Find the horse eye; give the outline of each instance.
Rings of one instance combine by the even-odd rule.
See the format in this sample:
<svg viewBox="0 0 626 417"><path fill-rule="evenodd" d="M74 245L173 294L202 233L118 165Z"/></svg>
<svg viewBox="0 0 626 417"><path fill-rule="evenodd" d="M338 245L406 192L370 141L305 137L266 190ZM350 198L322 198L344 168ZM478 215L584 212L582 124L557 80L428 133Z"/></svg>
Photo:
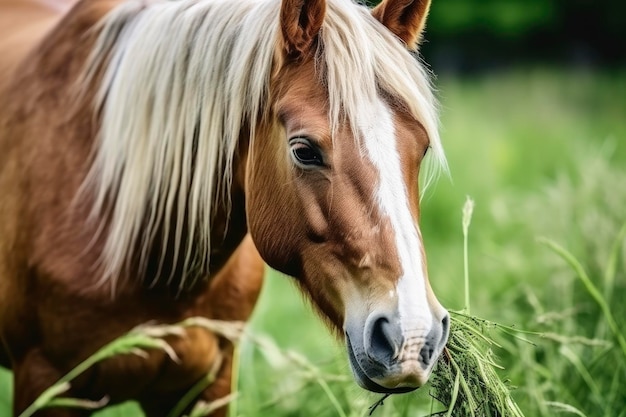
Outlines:
<svg viewBox="0 0 626 417"><path fill-rule="evenodd" d="M320 151L305 138L299 138L301 137L291 140L291 153L296 163L303 168L308 168L324 166L324 162Z"/></svg>

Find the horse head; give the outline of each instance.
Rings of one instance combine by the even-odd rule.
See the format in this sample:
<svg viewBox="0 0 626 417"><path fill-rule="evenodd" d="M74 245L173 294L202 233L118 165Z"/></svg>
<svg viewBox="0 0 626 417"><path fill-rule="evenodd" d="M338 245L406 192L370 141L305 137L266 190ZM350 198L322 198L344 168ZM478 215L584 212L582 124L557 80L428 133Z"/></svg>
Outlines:
<svg viewBox="0 0 626 417"><path fill-rule="evenodd" d="M282 0L267 111L260 115L250 145L246 183L247 216L250 232L263 259L274 268L296 278L296 282L334 329L344 336L351 367L358 384L371 391L390 393L411 391L425 383L447 340L450 318L433 293L428 278L424 248L418 222L420 210L418 174L428 151L444 161L436 129L435 107L424 71L410 52L420 38L430 1L386 0L372 11L360 6L320 0Z"/></svg>

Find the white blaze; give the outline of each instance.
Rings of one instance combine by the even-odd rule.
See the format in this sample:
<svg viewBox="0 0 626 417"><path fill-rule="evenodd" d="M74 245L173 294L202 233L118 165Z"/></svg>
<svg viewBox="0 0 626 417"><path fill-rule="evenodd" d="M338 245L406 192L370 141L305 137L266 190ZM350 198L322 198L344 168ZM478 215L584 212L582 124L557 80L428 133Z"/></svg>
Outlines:
<svg viewBox="0 0 626 417"><path fill-rule="evenodd" d="M426 294L426 279L424 275L424 262L421 249L421 237L410 210L408 195L401 168L401 162L396 143L395 129L392 111L382 100L367 107L371 109L369 117L360 121L359 126L368 155L378 171L379 180L376 196L381 212L389 218L395 237L396 248L402 269L402 275L399 280L396 289L401 326L403 333L417 331L419 336L430 329L432 322L432 315L428 306Z"/></svg>

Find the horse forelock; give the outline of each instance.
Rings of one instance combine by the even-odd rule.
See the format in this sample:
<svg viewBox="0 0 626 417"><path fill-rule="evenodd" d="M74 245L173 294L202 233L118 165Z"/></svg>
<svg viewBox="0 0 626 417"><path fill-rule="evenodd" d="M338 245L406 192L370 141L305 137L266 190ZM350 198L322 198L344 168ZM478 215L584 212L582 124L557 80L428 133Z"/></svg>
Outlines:
<svg viewBox="0 0 626 417"><path fill-rule="evenodd" d="M322 40L318 54L318 60L324 82L328 87L331 126L336 126L343 121L344 117L351 123L356 139L363 137L363 132L359 132L357 127L370 119L381 94L390 98L408 110L423 126L429 138L431 150L423 177L426 183L433 179L439 170L447 171L447 165L438 130L438 106L432 90L429 73L418 58L406 49L405 45L375 19L366 7L356 6L350 1L330 1L321 35Z"/></svg>
<svg viewBox="0 0 626 417"><path fill-rule="evenodd" d="M100 111L101 125L93 164L82 190L95 189L94 215L99 218L108 213L108 234L103 255L103 280L115 288L117 278L123 276L130 258L138 258L140 265L146 262L157 232L174 242L174 258L182 263L182 277L175 282L181 289L193 283L192 270L207 274L211 249L211 220L218 204L228 204L227 192L230 188L233 159L244 127L250 129L250 137L254 139L256 124L270 112L269 90L277 65L280 0L212 1L146 2L137 0L120 4L102 20L97 41L86 70L87 78L102 72L100 89L95 105ZM352 126L359 126L358 121L371 116L368 107L383 92L401 101L424 127L430 139L431 157L442 167L445 163L437 129L436 107L427 72L383 26L373 19L366 8L345 0L330 0L316 55L316 65L327 89L330 125L337 127L346 117Z"/></svg>

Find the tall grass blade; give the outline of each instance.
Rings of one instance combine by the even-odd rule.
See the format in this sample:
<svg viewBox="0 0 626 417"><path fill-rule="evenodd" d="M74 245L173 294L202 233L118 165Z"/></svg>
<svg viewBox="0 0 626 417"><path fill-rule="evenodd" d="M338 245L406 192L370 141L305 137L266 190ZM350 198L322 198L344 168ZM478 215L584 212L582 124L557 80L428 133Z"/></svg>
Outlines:
<svg viewBox="0 0 626 417"><path fill-rule="evenodd" d="M236 397L238 393L233 393L209 403L201 401L196 404L191 412L188 417L204 417L209 415L215 411L221 408L226 406L233 401Z"/></svg>
<svg viewBox="0 0 626 417"><path fill-rule="evenodd" d="M625 358L626 358L626 341L617 324L609 306L599 290L595 286L583 267L577 259L572 254L552 240L545 238L539 238L539 242L549 247L570 265L574 270L588 292L599 306L612 332L615 339L618 343Z"/></svg>
<svg viewBox="0 0 626 417"><path fill-rule="evenodd" d="M187 392L170 412L167 417L180 417L183 413L204 390L215 381L217 375L223 363L223 358L220 354L214 362L210 371L193 386Z"/></svg>
<svg viewBox="0 0 626 417"><path fill-rule="evenodd" d="M463 213L462 220L463 242L463 251L464 273L464 279L465 311L470 315L470 301L469 278L469 266L468 245L469 227L470 225L474 207L474 201L468 196L467 196L462 212Z"/></svg>
<svg viewBox="0 0 626 417"><path fill-rule="evenodd" d="M339 401L330 388L324 377L318 368L312 364L305 358L290 351L287 356L296 363L308 371L313 375L313 378L322 389L331 403L339 417L347 417Z"/></svg>
<svg viewBox="0 0 626 417"><path fill-rule="evenodd" d="M447 410L446 417L451 417L454 410L454 406L457 402L460 384L460 373L457 373L454 379L453 389L452 389L450 402L448 412Z"/></svg>
<svg viewBox="0 0 626 417"><path fill-rule="evenodd" d="M94 410L99 409L107 405L109 401L109 398L105 396L100 401L94 401L82 399L72 398L59 397L53 398L47 403L47 407L52 407L75 408L87 410Z"/></svg>
<svg viewBox="0 0 626 417"><path fill-rule="evenodd" d="M560 351L563 356L569 360L576 370L591 392L594 401L599 408L604 409L605 404L603 404L602 397L599 389L588 369L587 369L578 355L566 345L561 345Z"/></svg>
<svg viewBox="0 0 626 417"><path fill-rule="evenodd" d="M558 412L563 412L571 414L574 414L580 417L587 417L585 414L576 408L568 404L557 402L549 401L545 403L550 407Z"/></svg>
<svg viewBox="0 0 626 417"><path fill-rule="evenodd" d="M609 393L608 398L610 399L609 402L611 404L615 403L618 398L623 397L623 392L619 391L623 388L623 382L619 378L623 375L624 369L617 369L613 376ZM614 411L610 407L606 407L605 410L604 417L614 417L610 414ZM624 367L623 363L620 368Z"/></svg>
<svg viewBox="0 0 626 417"><path fill-rule="evenodd" d="M608 304L610 304L612 293L614 286L620 250L624 243L624 239L626 238L626 223L624 223L619 231L611 249L604 276L604 297Z"/></svg>

